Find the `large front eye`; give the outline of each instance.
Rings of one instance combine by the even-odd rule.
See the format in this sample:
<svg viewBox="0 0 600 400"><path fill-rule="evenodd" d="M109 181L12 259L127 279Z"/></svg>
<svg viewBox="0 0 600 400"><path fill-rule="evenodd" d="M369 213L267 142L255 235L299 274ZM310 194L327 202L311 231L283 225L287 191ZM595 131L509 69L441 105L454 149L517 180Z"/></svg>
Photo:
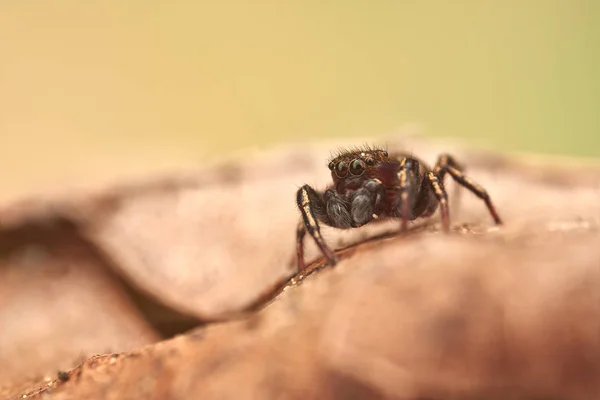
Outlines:
<svg viewBox="0 0 600 400"><path fill-rule="evenodd" d="M340 161L337 165L335 171L336 175L340 178L344 178L348 173L348 166L346 162L342 161Z"/></svg>
<svg viewBox="0 0 600 400"><path fill-rule="evenodd" d="M363 174L364 171L366 166L364 162L365 161L363 161L359 159L356 159L351 162L350 167L350 172L354 175L358 176Z"/></svg>

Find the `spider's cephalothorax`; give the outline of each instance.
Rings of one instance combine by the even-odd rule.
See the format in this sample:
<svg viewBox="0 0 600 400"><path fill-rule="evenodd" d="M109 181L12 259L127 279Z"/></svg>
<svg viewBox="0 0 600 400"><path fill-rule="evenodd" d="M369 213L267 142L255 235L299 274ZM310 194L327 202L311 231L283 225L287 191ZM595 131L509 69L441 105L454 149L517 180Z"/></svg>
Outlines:
<svg viewBox="0 0 600 400"><path fill-rule="evenodd" d="M462 173L459 164L449 155L445 154L440 156L433 169L428 168L426 164L411 155L398 153L391 155L385 150L365 148L351 151L343 151L328 163L334 183L323 192L318 192L308 185L302 186L297 193L297 204L303 217L298 226L297 241L298 270L304 270L304 238L307 231L311 235L329 263L333 265L337 263L337 257L324 241L319 228L319 223L342 229L355 228L366 224L376 219L397 218L401 219L401 229L406 230L408 221L418 218L431 216L440 206L443 230L450 231L449 211L447 197L443 182L447 174L484 201L496 224L502 223L486 191Z"/></svg>

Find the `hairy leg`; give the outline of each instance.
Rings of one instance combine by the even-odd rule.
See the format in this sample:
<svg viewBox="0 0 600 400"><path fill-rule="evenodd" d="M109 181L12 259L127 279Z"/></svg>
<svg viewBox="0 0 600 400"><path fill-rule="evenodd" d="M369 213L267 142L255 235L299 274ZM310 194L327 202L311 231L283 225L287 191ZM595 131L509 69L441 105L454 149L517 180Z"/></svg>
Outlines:
<svg viewBox="0 0 600 400"><path fill-rule="evenodd" d="M299 225L297 231L297 244L298 270L301 271L305 269L304 258L304 246L303 242L306 231L310 234L328 262L332 265L337 264L337 258L332 250L326 244L321 234L318 220L331 226L331 222L327 213L327 206L321 195L308 185L304 185L297 191L297 205L302 215L302 220Z"/></svg>
<svg viewBox="0 0 600 400"><path fill-rule="evenodd" d="M305 224L302 218L298 223L296 232L297 264L298 271L305 269L304 256L304 240L306 233L306 229Z"/></svg>
<svg viewBox="0 0 600 400"><path fill-rule="evenodd" d="M444 231L448 232L450 228L450 222L448 202L448 197L441 178L434 172L430 171L426 175L425 179L434 195L440 206L441 215L442 221L442 226Z"/></svg>
<svg viewBox="0 0 600 400"><path fill-rule="evenodd" d="M398 194L392 208L401 219L401 231L406 231L408 221L415 218L414 211L419 191L419 162L415 159L410 157L406 157L401 160L398 176L399 181Z"/></svg>
<svg viewBox="0 0 600 400"><path fill-rule="evenodd" d="M464 175L460 166L451 155L443 154L439 158L433 171L439 176L442 181L447 172L454 180L456 182L470 191L484 201L495 223L499 225L503 223L494 207L490 197L485 189L468 177Z"/></svg>
<svg viewBox="0 0 600 400"><path fill-rule="evenodd" d="M299 189L297 195L297 204L302 214L302 219L297 228L297 245L298 269L302 271L305 267L304 260L304 238L307 231L313 238L328 262L334 266L337 262L337 258L334 253L325 242L320 232L319 222L341 229L346 229L361 226L373 220L375 215L383 211L385 204L385 189L381 181L377 179L371 179L365 183L363 187L354 192L349 198L343 196L328 188L322 195L307 185Z"/></svg>

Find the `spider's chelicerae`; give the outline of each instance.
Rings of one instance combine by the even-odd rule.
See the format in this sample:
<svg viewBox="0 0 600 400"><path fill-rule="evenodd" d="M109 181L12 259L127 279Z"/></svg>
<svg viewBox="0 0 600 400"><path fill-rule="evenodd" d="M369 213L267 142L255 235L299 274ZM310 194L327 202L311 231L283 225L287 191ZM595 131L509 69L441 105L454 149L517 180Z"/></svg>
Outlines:
<svg viewBox="0 0 600 400"><path fill-rule="evenodd" d="M401 230L406 230L408 221L431 216L440 207L443 230L448 232L450 228L448 197L443 183L446 174L484 201L496 224L502 224L486 190L463 174L459 165L450 155L442 154L432 170L424 162L408 154L403 153L391 154L381 149L364 148L342 151L329 162L333 183L323 192L319 192L308 185L302 186L297 193L297 203L302 215L297 232L297 254L299 271L304 270L304 238L307 231L315 241L329 264L334 265L338 262L336 255L325 242L320 232L319 223L341 229L358 228L374 220L380 221L391 218L401 219Z"/></svg>

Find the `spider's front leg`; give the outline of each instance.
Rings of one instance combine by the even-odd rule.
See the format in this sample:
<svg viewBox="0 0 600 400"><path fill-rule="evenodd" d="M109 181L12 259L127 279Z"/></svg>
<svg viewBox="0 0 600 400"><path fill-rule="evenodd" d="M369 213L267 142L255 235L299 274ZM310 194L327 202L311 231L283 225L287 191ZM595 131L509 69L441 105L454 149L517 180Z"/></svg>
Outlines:
<svg viewBox="0 0 600 400"><path fill-rule="evenodd" d="M393 210L395 210L395 214L401 218L401 231L406 231L408 220L412 220L416 217L414 211L419 192L419 162L415 159L410 157L406 157L401 160L400 167L398 174L399 187L397 189L397 195L393 204Z"/></svg>
<svg viewBox="0 0 600 400"><path fill-rule="evenodd" d="M304 255L304 238L307 231L314 240L328 262L332 265L337 264L337 258L334 252L328 247L323 238L320 231L319 221L327 225L334 226L340 228L348 228L352 226L347 202L342 197L337 195L330 189L323 194L321 194L308 185L304 185L297 191L297 205L302 215L302 219L299 223L297 229L297 259L298 271L305 270Z"/></svg>
<svg viewBox="0 0 600 400"><path fill-rule="evenodd" d="M373 220L378 214L384 210L385 200L385 189L379 179L371 179L364 182L362 187L354 191L347 197L339 194L331 189L326 190L322 195L307 185L299 189L297 195L297 204L302 214L302 218L297 228L297 250L298 270L302 271L305 267L304 260L304 238L307 231L313 238L330 265L334 265L338 262L334 253L325 242L320 231L319 222L340 229L345 229L359 227Z"/></svg>

